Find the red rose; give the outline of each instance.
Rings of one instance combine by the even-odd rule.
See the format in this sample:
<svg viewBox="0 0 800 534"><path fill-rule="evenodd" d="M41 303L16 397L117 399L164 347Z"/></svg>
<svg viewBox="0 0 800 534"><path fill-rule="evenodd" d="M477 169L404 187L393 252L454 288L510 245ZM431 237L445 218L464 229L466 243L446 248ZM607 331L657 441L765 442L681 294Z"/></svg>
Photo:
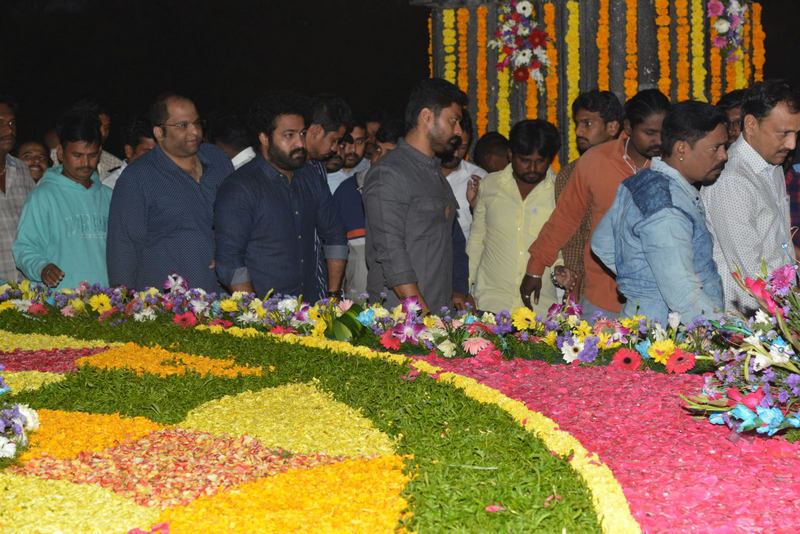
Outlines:
<svg viewBox="0 0 800 534"><path fill-rule="evenodd" d="M529 69L526 67L517 67L513 72L513 79L518 82L525 82L529 79L530 75Z"/></svg>

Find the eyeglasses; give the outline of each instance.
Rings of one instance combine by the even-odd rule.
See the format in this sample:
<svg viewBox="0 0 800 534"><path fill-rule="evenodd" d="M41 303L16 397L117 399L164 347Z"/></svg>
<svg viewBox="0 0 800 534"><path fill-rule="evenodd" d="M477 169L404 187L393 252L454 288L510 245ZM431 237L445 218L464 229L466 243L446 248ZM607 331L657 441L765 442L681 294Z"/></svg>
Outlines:
<svg viewBox="0 0 800 534"><path fill-rule="evenodd" d="M166 127L173 127L184 131L188 129L190 125L191 125L200 130L203 130L205 127L206 121L202 119L199 119L193 122L189 121L181 121L174 123L163 123L159 126Z"/></svg>

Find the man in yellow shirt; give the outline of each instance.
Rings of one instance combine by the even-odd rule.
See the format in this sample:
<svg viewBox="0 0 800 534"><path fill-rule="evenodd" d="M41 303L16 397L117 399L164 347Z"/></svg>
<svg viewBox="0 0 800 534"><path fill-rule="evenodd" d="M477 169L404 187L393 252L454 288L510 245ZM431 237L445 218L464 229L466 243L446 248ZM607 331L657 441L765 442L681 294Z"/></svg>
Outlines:
<svg viewBox="0 0 800 534"><path fill-rule="evenodd" d="M550 166L560 147L559 133L554 125L542 120L525 120L515 124L510 133L510 164L503 170L489 174L482 181L473 215L473 221L467 248L470 266L470 284L478 309L495 312L522 306L517 280L525 274L529 245L536 237L555 207L554 193L555 175ZM533 309L543 315L550 306L558 300L557 291L548 271L544 272L539 302ZM560 274L559 267L555 267L556 273Z"/></svg>

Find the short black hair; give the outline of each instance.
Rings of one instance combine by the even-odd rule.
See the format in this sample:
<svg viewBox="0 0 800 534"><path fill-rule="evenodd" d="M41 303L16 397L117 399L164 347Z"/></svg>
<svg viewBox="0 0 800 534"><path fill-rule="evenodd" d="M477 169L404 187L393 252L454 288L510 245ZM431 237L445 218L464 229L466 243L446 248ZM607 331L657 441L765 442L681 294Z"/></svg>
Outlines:
<svg viewBox="0 0 800 534"><path fill-rule="evenodd" d="M594 113L599 113L604 122L607 123L616 121L621 125L624 118L624 109L618 97L613 93L609 91L601 91L594 89L589 91L580 93L576 99L572 102L572 113L573 117L582 109Z"/></svg>
<svg viewBox="0 0 800 534"><path fill-rule="evenodd" d="M125 132L125 143L130 146L135 148L139 143L141 138L151 139L155 139L152 130L152 125L145 115L140 115L131 122Z"/></svg>
<svg viewBox="0 0 800 534"><path fill-rule="evenodd" d="M100 130L100 122L96 110L82 106L71 108L61 115L56 125L56 130L62 147L66 147L67 144L73 142L84 142L88 144L93 144L102 145L102 140Z"/></svg>
<svg viewBox="0 0 800 534"><path fill-rule="evenodd" d="M338 130L342 126L348 127L353 120L351 107L342 98L332 95L322 94L316 96L311 99L311 108L312 112L308 126L312 124L319 124L323 129L325 133Z"/></svg>
<svg viewBox="0 0 800 534"><path fill-rule="evenodd" d="M184 100L189 102L193 102L191 99L179 94L171 92L166 92L156 97L155 101L150 108L148 115L149 120L153 126L162 126L169 118L168 103L173 100Z"/></svg>
<svg viewBox="0 0 800 534"><path fill-rule="evenodd" d="M374 109L367 113L363 117L364 122L377 122L381 123L381 124L390 119L390 118L384 110L380 109Z"/></svg>
<svg viewBox="0 0 800 534"><path fill-rule="evenodd" d="M376 134L376 141L382 143L391 143L396 144L401 137L403 137L404 131L404 122L398 118L394 118L382 122Z"/></svg>
<svg viewBox="0 0 800 534"><path fill-rule="evenodd" d="M538 119L520 121L513 126L510 132L509 139L510 148L512 153L518 155L529 155L536 152L541 156L549 160L553 159L560 148L561 143L559 133L556 127L552 124L544 120Z"/></svg>
<svg viewBox="0 0 800 534"><path fill-rule="evenodd" d="M639 92L626 102L624 107L625 113L625 118L632 128L646 121L651 115L664 113L668 113L671 105L669 99L657 89L647 89Z"/></svg>
<svg viewBox="0 0 800 534"><path fill-rule="evenodd" d="M98 115L104 114L110 117L111 115L106 105L99 99L93 96L83 96L74 103L72 107L73 109L82 108L90 110Z"/></svg>
<svg viewBox="0 0 800 534"><path fill-rule="evenodd" d="M13 113L17 112L19 106L17 100L10 95L6 94L0 93L0 104L4 104L10 107Z"/></svg>
<svg viewBox="0 0 800 534"><path fill-rule="evenodd" d="M210 122L208 137L209 141L214 144L221 143L229 146L238 151L242 151L251 145L251 136L247 126L247 120L242 115L234 114L226 114L213 118Z"/></svg>
<svg viewBox="0 0 800 534"><path fill-rule="evenodd" d="M279 116L286 115L297 115L302 116L308 126L308 103L307 99L296 93L284 91L266 93L254 101L249 110L247 120L248 128L252 137L254 147L259 145L258 137L260 133L264 133L270 138L277 127L276 121Z"/></svg>
<svg viewBox="0 0 800 534"><path fill-rule="evenodd" d="M752 115L759 120L765 117L781 102L785 103L793 113L800 112L800 93L787 80L773 79L754 84L746 90L742 104L742 116Z"/></svg>
<svg viewBox="0 0 800 534"><path fill-rule="evenodd" d="M667 115L663 123L661 135L662 141L662 155L671 156L675 144L679 141L684 141L693 147L695 143L720 125L728 126L727 114L720 108L704 102L690 100L675 104Z"/></svg>
<svg viewBox="0 0 800 534"><path fill-rule="evenodd" d="M509 140L501 134L495 131L491 131L486 133L477 140L473 153L473 159L476 165L485 169L486 167L486 161L489 156L495 154L505 156L509 148Z"/></svg>
<svg viewBox="0 0 800 534"><path fill-rule="evenodd" d="M462 108L467 105L468 101L466 94L451 83L441 78L424 79L416 85L412 91L405 110L405 120L406 132L416 127L420 112L426 108L431 109L437 117L443 109L457 103Z"/></svg>
<svg viewBox="0 0 800 534"><path fill-rule="evenodd" d="M717 103L716 106L725 112L738 107L742 107L746 90L744 89L735 89L723 95Z"/></svg>
<svg viewBox="0 0 800 534"><path fill-rule="evenodd" d="M470 144L473 140L474 130L471 115L466 108L462 112L462 117L460 122L460 126L462 130L467 136Z"/></svg>

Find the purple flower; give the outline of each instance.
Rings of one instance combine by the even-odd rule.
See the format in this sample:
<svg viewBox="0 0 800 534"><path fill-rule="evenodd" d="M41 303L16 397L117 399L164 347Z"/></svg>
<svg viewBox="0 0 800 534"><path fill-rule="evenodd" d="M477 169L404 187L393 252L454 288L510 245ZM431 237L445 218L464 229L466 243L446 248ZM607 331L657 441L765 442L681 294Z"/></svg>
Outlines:
<svg viewBox="0 0 800 534"><path fill-rule="evenodd" d="M589 336L584 339L584 349L578 353L577 358L581 361L586 363L590 363L594 361L598 354L598 349L597 345L599 341L599 338L595 336Z"/></svg>
<svg viewBox="0 0 800 534"><path fill-rule="evenodd" d="M394 335L403 343L418 343L418 335L423 332L425 328L424 325L407 322L405 324L397 325L393 330Z"/></svg>
<svg viewBox="0 0 800 534"><path fill-rule="evenodd" d="M783 296L787 295L796 278L797 273L793 265L788 264L774 270L769 277L769 281L772 288L777 295Z"/></svg>

